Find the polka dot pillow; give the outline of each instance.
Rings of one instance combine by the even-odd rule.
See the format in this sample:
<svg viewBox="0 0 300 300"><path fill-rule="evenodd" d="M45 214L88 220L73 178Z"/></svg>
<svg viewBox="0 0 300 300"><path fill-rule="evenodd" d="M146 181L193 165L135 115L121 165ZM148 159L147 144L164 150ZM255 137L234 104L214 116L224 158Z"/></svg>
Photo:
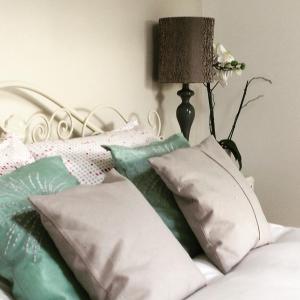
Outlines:
<svg viewBox="0 0 300 300"><path fill-rule="evenodd" d="M16 135L7 133L4 137L0 139L0 176L4 175L13 171L20 167L34 162L34 158L28 150L25 144Z"/></svg>
<svg viewBox="0 0 300 300"><path fill-rule="evenodd" d="M81 184L97 184L102 182L106 174L113 166L113 161L110 152L101 147L103 145L121 145L129 147L134 147L142 145L146 145L159 139L152 133L146 130L138 125L137 121L130 121L123 129L115 131L108 132L93 136L64 140L40 142L28 145L28 149L36 160L46 157L59 155L61 156L69 172L77 178Z"/></svg>

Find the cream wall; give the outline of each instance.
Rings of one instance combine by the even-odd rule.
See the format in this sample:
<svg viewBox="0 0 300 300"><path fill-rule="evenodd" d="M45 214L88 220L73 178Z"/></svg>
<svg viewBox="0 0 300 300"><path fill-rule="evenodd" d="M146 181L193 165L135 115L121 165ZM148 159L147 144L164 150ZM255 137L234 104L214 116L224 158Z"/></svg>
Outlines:
<svg viewBox="0 0 300 300"><path fill-rule="evenodd" d="M152 80L153 52L152 39L153 27L158 21L159 17L187 15L201 16L201 0L166 0L162 1L154 0L22 0L0 0L1 7L0 14L1 25L0 30L0 80L19 80L28 82L59 99L67 105L92 108L97 104L107 104L117 107L126 115L134 112L139 114L146 121L147 112L151 109L159 109L164 120L164 131L166 135L179 129L175 117L175 110L180 101L176 94L179 87L174 85L160 87ZM2 96L0 117L4 118L11 103L14 112L23 112L25 108L19 103L5 101ZM197 97L192 101L199 107L199 91L196 85ZM196 138L201 127L199 123L194 129L193 134Z"/></svg>
<svg viewBox="0 0 300 300"><path fill-rule="evenodd" d="M299 66L300 40L299 30L300 26L299 12L300 8L300 2L296 0L283 1L262 0L203 0L203 15L216 17L215 39L221 42L229 48L237 58L247 63L247 70L241 78L234 79L226 89L219 89L217 94L218 126L218 131L223 138L228 131L228 119L232 120L234 111L242 93L241 87L245 80L255 75L262 75L270 78L274 81L271 87L260 83L250 90L249 97L263 93L266 97L250 107L242 114L236 133L235 138L244 157L245 173L254 175L256 179L256 189L266 213L270 221L291 225L300 226L300 178L299 174L300 164L300 88L299 80L300 76Z"/></svg>

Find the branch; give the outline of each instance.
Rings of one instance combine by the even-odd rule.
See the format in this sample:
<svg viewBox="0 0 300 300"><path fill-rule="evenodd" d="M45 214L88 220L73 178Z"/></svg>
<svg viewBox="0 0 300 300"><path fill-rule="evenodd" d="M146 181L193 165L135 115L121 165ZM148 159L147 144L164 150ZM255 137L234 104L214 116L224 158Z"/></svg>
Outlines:
<svg viewBox="0 0 300 300"><path fill-rule="evenodd" d="M261 95L255 98L250 100L245 104L244 104L248 89L251 83L257 80L262 80L269 83L270 84L272 84L272 82L270 79L260 76L256 77L253 77L249 80L246 82L243 94L238 111L235 117L233 125L228 137L229 140L231 140L236 127L237 122L239 118L241 112L244 107L245 107L251 102L255 101L260 98Z"/></svg>
<svg viewBox="0 0 300 300"><path fill-rule="evenodd" d="M243 106L247 92L249 86L251 82L251 80L246 82L242 98L237 114L236 114L232 128L229 134L228 139L231 140L236 126L237 122Z"/></svg>
<svg viewBox="0 0 300 300"><path fill-rule="evenodd" d="M247 106L253 102L254 102L264 97L264 95L258 95L258 96L247 101L242 107L242 109L246 108Z"/></svg>
<svg viewBox="0 0 300 300"><path fill-rule="evenodd" d="M212 91L218 86L220 82L218 80L217 82L213 87L211 90Z"/></svg>
<svg viewBox="0 0 300 300"><path fill-rule="evenodd" d="M209 116L209 120L210 130L211 134L216 138L215 128L214 113L214 103L212 90L209 81L206 85L208 97L209 107L210 112Z"/></svg>
<svg viewBox="0 0 300 300"><path fill-rule="evenodd" d="M253 81L258 80L262 80L268 82L270 84L272 84L272 81L270 79L260 76L256 77L252 77L249 81L249 83L250 85Z"/></svg>

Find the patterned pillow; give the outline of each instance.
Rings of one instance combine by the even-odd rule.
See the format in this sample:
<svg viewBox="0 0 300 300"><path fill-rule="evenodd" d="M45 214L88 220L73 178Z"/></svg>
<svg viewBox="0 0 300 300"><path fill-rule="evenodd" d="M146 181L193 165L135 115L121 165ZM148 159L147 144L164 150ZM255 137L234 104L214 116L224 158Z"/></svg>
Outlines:
<svg viewBox="0 0 300 300"><path fill-rule="evenodd" d="M62 259L52 241L40 222L39 216L28 201L28 197L32 195L42 195L55 193L78 185L76 178L70 175L64 165L60 157L52 157L43 159L26 166L22 167L15 171L0 178L0 275L12 283L12 293L16 299L25 300L52 300L56 299L73 300L85 300L89 299L85 292L80 286Z"/></svg>
<svg viewBox="0 0 300 300"><path fill-rule="evenodd" d="M27 146L28 148L35 159L58 155L62 157L65 165L71 174L75 176L81 184L97 184L103 181L106 173L113 167L113 161L110 152L101 147L103 144L108 145L113 144L126 146L130 147L148 144L159 139L153 133L146 130L138 125L137 121L130 121L123 129L104 133L98 135L80 138L76 138L68 140L51 141L35 143Z"/></svg>
<svg viewBox="0 0 300 300"><path fill-rule="evenodd" d="M34 158L20 139L16 135L12 134L6 134L4 137L0 139L0 176L4 175L13 171L20 167L28 164L34 162Z"/></svg>

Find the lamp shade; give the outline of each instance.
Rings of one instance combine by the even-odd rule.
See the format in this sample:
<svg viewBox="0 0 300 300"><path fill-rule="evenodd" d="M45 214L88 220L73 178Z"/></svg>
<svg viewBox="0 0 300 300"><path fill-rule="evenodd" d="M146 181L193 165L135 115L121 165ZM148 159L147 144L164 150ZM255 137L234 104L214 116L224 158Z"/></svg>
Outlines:
<svg viewBox="0 0 300 300"><path fill-rule="evenodd" d="M162 83L200 83L212 81L213 73L213 46L214 18L198 17L172 17L170 18L163 18L159 20L159 81Z"/></svg>

